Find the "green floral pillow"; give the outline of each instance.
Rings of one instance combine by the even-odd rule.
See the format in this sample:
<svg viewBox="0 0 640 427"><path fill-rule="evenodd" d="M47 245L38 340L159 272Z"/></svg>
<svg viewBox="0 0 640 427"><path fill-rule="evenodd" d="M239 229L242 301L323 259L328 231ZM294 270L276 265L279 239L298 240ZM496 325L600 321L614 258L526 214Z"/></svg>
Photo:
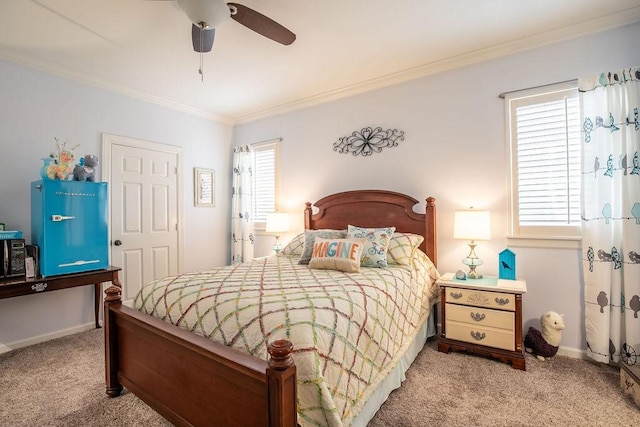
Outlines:
<svg viewBox="0 0 640 427"><path fill-rule="evenodd" d="M311 259L315 240L316 237L328 239L341 239L347 237L347 230L340 230L322 229L320 230L305 230L304 235L304 247L300 259L298 263L304 265L308 265Z"/></svg>
<svg viewBox="0 0 640 427"><path fill-rule="evenodd" d="M347 236L349 238L360 238L366 240L361 259L361 266L366 267L371 267L382 268L388 266L387 259L387 249L390 240L395 231L395 227L371 228L366 228L349 225Z"/></svg>
<svg viewBox="0 0 640 427"><path fill-rule="evenodd" d="M424 240L423 236L415 234L409 233L395 232L390 240L387 253L387 260L389 265L398 265L409 266L416 250Z"/></svg>

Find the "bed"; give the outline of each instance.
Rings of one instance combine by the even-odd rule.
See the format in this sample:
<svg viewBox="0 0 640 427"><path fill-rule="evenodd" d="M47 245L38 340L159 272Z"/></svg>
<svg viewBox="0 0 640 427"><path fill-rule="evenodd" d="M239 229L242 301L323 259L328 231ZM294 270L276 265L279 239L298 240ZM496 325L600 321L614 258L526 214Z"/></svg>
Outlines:
<svg viewBox="0 0 640 427"><path fill-rule="evenodd" d="M397 246L394 259L389 242L389 254L395 263L384 268L361 268L359 272L345 273L332 268L318 269L316 251L323 245L367 245L366 239L321 239L328 236L317 230L311 267L297 263L303 258L293 242L276 256L204 272L188 273L161 279L146 285L136 299L136 310L121 303L119 283L108 287L105 299L105 346L106 392L111 397L119 396L124 386L176 425L258 426L332 425L365 425L393 389L402 381L404 373L424 344L427 337L435 334L434 309L439 293L436 288L437 271L435 198L427 198L424 213L415 212L416 199L399 193L379 190L361 190L338 193L306 205L304 213L305 229L341 231L354 224L365 229L395 227L391 236L411 237L421 250L402 258L406 246ZM274 308L274 300L284 300L286 309ZM324 323L324 312L333 314L328 323ZM307 231L301 245L314 233ZM348 341L346 336L353 336L357 344ZM417 243L414 236L423 236Z"/></svg>

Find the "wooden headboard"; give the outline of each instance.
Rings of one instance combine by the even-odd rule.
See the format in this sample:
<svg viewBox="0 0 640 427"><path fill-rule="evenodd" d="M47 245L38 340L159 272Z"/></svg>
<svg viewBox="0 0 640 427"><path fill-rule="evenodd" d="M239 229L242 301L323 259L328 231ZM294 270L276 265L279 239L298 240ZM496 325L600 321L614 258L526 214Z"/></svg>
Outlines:
<svg viewBox="0 0 640 427"><path fill-rule="evenodd" d="M323 198L314 203L307 202L305 210L305 229L346 229L349 224L362 227L381 227L396 226L396 231L422 235L424 240L420 247L437 267L436 209L435 198L427 197L425 213L416 213L413 209L419 201L409 196L396 192L380 190L357 190L338 193ZM318 209L317 213L313 214L313 207Z"/></svg>

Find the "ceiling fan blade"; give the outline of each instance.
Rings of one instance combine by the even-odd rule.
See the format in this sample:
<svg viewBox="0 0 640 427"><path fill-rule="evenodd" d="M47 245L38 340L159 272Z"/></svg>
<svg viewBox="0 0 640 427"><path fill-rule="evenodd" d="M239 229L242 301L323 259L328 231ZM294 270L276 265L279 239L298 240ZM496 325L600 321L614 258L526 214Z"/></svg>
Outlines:
<svg viewBox="0 0 640 427"><path fill-rule="evenodd" d="M200 52L205 53L211 51L215 35L215 28L204 29L193 24L192 25L192 42L193 48L195 52Z"/></svg>
<svg viewBox="0 0 640 427"><path fill-rule="evenodd" d="M286 28L278 23L256 11L240 4L234 3L227 3L232 10L231 18L248 28L270 39L285 45L289 45L295 41L296 35Z"/></svg>

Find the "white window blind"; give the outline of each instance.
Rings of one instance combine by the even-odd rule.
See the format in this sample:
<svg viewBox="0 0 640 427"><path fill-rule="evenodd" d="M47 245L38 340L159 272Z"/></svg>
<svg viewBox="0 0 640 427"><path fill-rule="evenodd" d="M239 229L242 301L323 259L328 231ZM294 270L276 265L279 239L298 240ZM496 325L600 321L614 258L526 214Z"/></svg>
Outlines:
<svg viewBox="0 0 640 427"><path fill-rule="evenodd" d="M266 221L267 214L275 211L277 204L277 142L270 142L268 143L257 144L252 146L253 160L253 211L253 220L256 228L263 228Z"/></svg>
<svg viewBox="0 0 640 427"><path fill-rule="evenodd" d="M515 235L574 236L579 234L580 218L580 183L581 179L580 166L580 110L577 90L574 88L550 93L528 94L524 97L510 96L509 102L512 163L511 177L512 201L512 230Z"/></svg>

